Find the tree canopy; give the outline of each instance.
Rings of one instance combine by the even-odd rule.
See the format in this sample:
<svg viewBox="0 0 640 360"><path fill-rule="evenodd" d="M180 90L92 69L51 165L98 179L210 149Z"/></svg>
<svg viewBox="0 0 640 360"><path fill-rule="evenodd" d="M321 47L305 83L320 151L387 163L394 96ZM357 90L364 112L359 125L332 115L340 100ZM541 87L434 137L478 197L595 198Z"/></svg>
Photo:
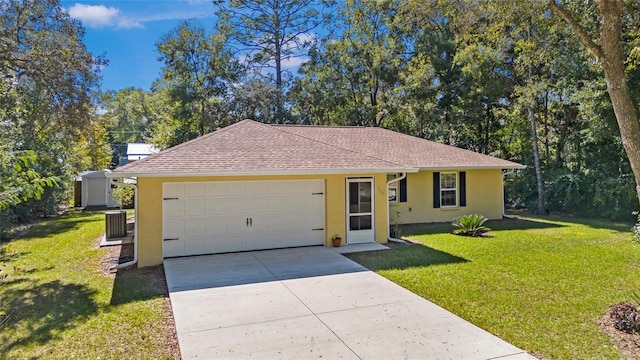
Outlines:
<svg viewBox="0 0 640 360"><path fill-rule="evenodd" d="M162 150L246 118L271 123L377 126L523 163L529 167L506 179L506 204L542 212L557 211L615 219L632 219L631 211L638 209L640 189L640 5L633 1L611 0L568 1L434 0L334 1L316 0L215 0L217 25L207 29L196 20L184 21L157 40L158 59L164 67L149 92L134 88L98 93L99 69L107 60L88 52L82 42L84 28L61 8L57 0L0 1L0 163L1 191L14 193L11 202L3 202L4 216L18 217L35 209L45 215L63 196L63 190L53 190L79 171L115 165L127 142L152 142Z"/></svg>

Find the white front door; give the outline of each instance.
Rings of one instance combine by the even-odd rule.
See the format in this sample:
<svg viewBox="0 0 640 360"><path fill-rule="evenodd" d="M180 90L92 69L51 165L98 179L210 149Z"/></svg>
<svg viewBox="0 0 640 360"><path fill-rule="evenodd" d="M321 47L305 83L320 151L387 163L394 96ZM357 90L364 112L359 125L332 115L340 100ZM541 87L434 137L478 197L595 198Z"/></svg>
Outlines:
<svg viewBox="0 0 640 360"><path fill-rule="evenodd" d="M347 195L347 244L368 243L375 241L374 224L374 180L371 178L359 178L357 179L347 179L347 187L346 191Z"/></svg>

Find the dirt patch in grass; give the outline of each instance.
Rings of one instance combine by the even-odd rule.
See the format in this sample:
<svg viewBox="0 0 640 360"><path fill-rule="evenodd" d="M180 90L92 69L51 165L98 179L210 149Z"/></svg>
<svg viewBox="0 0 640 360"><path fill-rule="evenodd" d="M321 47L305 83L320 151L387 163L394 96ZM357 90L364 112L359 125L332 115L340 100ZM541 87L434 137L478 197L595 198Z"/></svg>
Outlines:
<svg viewBox="0 0 640 360"><path fill-rule="evenodd" d="M608 336L612 344L625 356L630 360L640 360L640 333L627 333L616 329L609 314L605 314L598 322L601 328Z"/></svg>

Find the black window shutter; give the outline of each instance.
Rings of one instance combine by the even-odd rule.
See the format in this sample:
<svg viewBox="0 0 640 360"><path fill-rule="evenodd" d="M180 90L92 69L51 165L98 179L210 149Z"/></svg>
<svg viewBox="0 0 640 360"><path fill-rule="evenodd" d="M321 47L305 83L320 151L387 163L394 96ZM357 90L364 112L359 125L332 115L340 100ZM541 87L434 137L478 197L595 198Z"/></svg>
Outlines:
<svg viewBox="0 0 640 360"><path fill-rule="evenodd" d="M440 208L440 173L438 172L434 172L433 175L433 207L436 208Z"/></svg>
<svg viewBox="0 0 640 360"><path fill-rule="evenodd" d="M466 205L466 172L462 171L463 172L459 172L459 188L460 186L459 193L459 202L461 207L467 206Z"/></svg>
<svg viewBox="0 0 640 360"><path fill-rule="evenodd" d="M407 179L406 177L399 181L399 193L400 191L399 200L401 202L407 202Z"/></svg>

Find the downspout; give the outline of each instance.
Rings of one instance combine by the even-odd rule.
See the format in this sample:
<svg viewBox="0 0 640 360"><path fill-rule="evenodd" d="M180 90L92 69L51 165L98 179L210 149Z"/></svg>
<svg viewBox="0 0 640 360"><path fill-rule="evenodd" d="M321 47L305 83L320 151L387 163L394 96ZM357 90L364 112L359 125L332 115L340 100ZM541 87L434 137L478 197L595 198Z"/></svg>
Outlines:
<svg viewBox="0 0 640 360"><path fill-rule="evenodd" d="M404 240L391 237L390 220L390 206L389 197L387 193L386 199L387 203L387 240L393 242L402 243L406 243ZM392 184L390 183L398 182L406 178L407 174L406 172L402 173L400 177L391 180L387 182L387 186L386 188L388 193L389 185Z"/></svg>
<svg viewBox="0 0 640 360"><path fill-rule="evenodd" d="M512 175L515 171L515 169L508 169L507 171L502 173L502 214L503 218L513 219L513 216L507 215L505 209L505 199L504 180L505 176Z"/></svg>
<svg viewBox="0 0 640 360"><path fill-rule="evenodd" d="M137 184L129 184L122 182L117 181L113 178L110 178L111 183L117 186L128 186L134 188L134 215L135 219L134 226L134 234L133 241L134 249L133 260L117 265L114 269L120 269L126 267L131 266L136 264L138 260L138 220L139 222L138 213L138 189Z"/></svg>

